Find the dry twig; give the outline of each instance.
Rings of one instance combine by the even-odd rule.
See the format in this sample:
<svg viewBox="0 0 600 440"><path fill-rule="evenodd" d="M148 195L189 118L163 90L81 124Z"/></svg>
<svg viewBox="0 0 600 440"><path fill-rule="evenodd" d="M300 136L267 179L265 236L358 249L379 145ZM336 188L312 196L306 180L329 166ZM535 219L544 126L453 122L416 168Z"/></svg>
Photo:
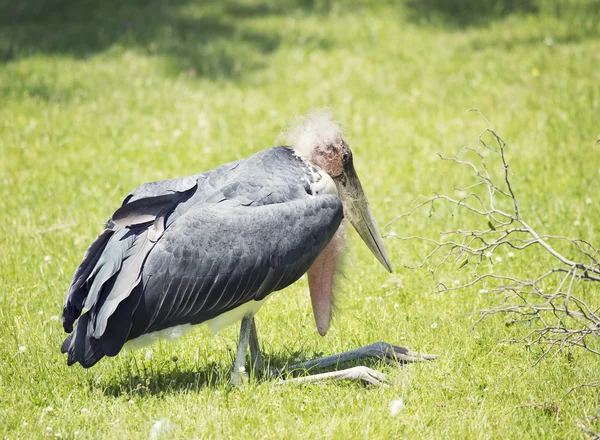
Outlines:
<svg viewBox="0 0 600 440"><path fill-rule="evenodd" d="M457 290L477 285L482 287L481 292L504 294L504 302L496 308L482 311L475 325L490 314L505 313L512 317L508 325L519 323L529 324L528 333L513 343L540 344L543 348L541 359L555 349L576 346L600 355L596 339L600 334L600 306L586 303L579 294L583 282L600 282L600 258L599 249L586 240L538 233L523 217L512 184L513 177L506 155L506 144L484 117L488 126L478 137L477 148L463 147L455 157L439 157L470 169L475 178L475 182L464 188L455 188L458 195L454 197L438 194L428 198L420 197L411 210L395 219L386 226L426 210L430 217L434 214L436 204L444 203L452 206L452 215L461 212L486 221L487 229L461 229L442 232L439 239L417 236L404 237L393 234L386 235L403 240L425 242L432 246L420 263L407 267L429 269L435 276L445 266L458 264L459 269L468 266L473 270L472 280L464 284L448 286L439 280L434 288L438 292ZM499 248L506 248L512 253L527 250L536 250L551 262L547 268L529 279L522 279L516 276L497 274L489 270L487 263L492 262L491 257ZM476 158L470 160L464 156Z"/></svg>

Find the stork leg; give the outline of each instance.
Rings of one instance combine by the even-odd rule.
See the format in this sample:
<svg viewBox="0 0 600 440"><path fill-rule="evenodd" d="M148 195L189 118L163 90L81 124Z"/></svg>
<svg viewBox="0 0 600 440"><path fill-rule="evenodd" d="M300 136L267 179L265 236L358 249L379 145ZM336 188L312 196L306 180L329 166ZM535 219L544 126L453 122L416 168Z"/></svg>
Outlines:
<svg viewBox="0 0 600 440"><path fill-rule="evenodd" d="M254 320L252 315L246 315L241 322L240 333L237 349L236 357L234 363L233 370L231 374L231 381L234 386L243 384L241 383L249 377L245 370L245 367L248 349L251 331Z"/></svg>
<svg viewBox="0 0 600 440"><path fill-rule="evenodd" d="M232 386L241 385L243 381L248 379L248 375L245 370L246 358L247 360L248 347L250 347L251 358L252 362L252 370L262 372L264 368L264 363L259 345L254 317L251 313L244 317L241 324L236 356L231 377Z"/></svg>
<svg viewBox="0 0 600 440"><path fill-rule="evenodd" d="M255 321L253 315L251 319L250 338L250 350L252 365L252 370L257 372L261 375L264 371L264 362L259 344L258 339Z"/></svg>
<svg viewBox="0 0 600 440"><path fill-rule="evenodd" d="M355 360L374 357L385 361L389 363L409 363L435 359L436 355L413 352L405 348L383 342L379 342L364 347L310 361L299 363L288 367L288 370L295 370L302 369L307 370L315 368L319 369L328 367L342 363ZM312 382L331 379L346 380L355 380L374 385L384 385L388 381L386 376L381 373L364 366L360 366L342 370L291 379L284 382Z"/></svg>

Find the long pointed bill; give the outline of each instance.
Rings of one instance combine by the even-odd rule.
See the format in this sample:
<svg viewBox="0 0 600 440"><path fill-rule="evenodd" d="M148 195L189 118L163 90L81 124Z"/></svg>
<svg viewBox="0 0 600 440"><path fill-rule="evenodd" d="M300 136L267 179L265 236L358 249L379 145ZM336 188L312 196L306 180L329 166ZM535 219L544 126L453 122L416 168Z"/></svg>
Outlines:
<svg viewBox="0 0 600 440"><path fill-rule="evenodd" d="M344 167L342 174L334 179L337 187L339 196L343 204L345 217L349 220L367 246L383 266L391 273L392 268L384 246L382 238L365 195L358 177L351 162Z"/></svg>

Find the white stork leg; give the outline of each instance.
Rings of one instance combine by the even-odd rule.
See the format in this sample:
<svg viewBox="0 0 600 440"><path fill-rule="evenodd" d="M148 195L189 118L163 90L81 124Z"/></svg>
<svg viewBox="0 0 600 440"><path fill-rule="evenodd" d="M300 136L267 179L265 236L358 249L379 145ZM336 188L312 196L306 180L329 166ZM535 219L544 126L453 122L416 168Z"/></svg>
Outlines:
<svg viewBox="0 0 600 440"><path fill-rule="evenodd" d="M349 361L372 357L378 358L390 363L409 363L435 359L436 355L427 354L409 351L408 349L383 342L378 342L362 348L356 349L314 360L292 365L287 370L319 368L324 368ZM386 376L376 371L364 366L360 366L343 370L296 378L281 382L312 382L331 379L346 380L359 380L372 385L385 385L388 380Z"/></svg>
<svg viewBox="0 0 600 440"><path fill-rule="evenodd" d="M241 385L244 381L248 379L248 375L245 370L245 366L247 357L248 347L250 348L252 363L252 371L262 372L264 368L264 363L258 341L254 317L251 313L244 317L241 324L236 356L231 377L232 386Z"/></svg>
<svg viewBox="0 0 600 440"><path fill-rule="evenodd" d="M253 316L251 316L250 341L250 351L252 363L252 368L253 372L257 372L261 375L264 371L264 363L258 339L255 321Z"/></svg>
<svg viewBox="0 0 600 440"><path fill-rule="evenodd" d="M242 384L249 377L245 370L246 361L251 331L254 322L252 314L245 316L241 322L240 333L235 361L231 375L231 381L234 386Z"/></svg>

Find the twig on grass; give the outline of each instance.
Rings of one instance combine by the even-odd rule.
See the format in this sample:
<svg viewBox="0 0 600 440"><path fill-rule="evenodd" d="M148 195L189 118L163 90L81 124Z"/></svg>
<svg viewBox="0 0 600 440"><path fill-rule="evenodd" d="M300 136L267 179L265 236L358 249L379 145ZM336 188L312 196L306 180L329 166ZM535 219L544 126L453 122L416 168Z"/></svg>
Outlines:
<svg viewBox="0 0 600 440"><path fill-rule="evenodd" d="M478 135L477 147L462 147L454 158L439 155L441 159L469 168L475 181L464 187L454 189L457 195L435 194L431 197L419 197L411 209L390 222L386 227L403 219L410 221L411 217L423 211L429 218L435 214L437 204L450 205L452 217L459 213L486 221L487 229L458 229L442 232L438 239L422 236L399 236L391 233L385 236L407 241L418 241L430 246L425 256L417 263L406 267L414 269L428 269L438 280L433 288L437 292L446 292L481 285L480 293L493 293L505 295L501 305L492 309L482 311L474 326L490 315L501 313L512 316L507 325L525 324L530 328L524 336L512 341L529 345L536 344L542 346L542 355L538 361L556 349L561 350L567 347L580 347L595 354L600 354L596 338L600 335L600 306L587 303L581 295L583 282L600 282L600 250L586 240L557 235L541 234L524 219L513 186L513 175L506 157L506 144L479 111L472 109L484 119L489 126ZM527 279L509 274L497 274L488 267L495 252L505 248L510 252L532 251L537 258L550 261L543 271ZM458 270L468 266L472 271L472 280L462 284L449 286L436 277L441 269L458 263Z"/></svg>

